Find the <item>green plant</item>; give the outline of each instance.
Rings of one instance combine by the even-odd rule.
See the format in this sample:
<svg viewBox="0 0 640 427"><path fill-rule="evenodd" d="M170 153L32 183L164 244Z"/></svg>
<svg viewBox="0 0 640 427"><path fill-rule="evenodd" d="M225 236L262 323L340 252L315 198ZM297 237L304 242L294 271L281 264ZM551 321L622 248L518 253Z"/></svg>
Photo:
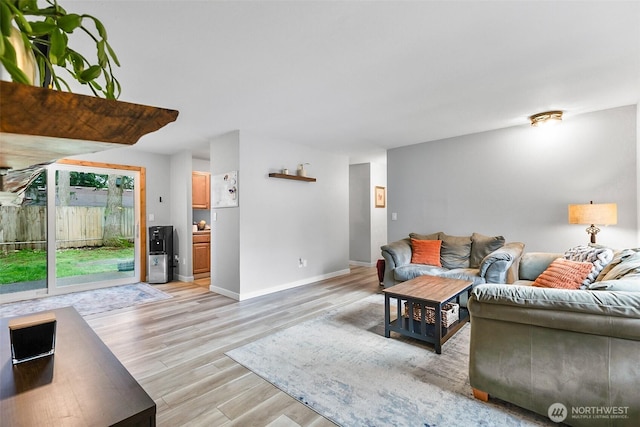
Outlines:
<svg viewBox="0 0 640 427"><path fill-rule="evenodd" d="M117 99L121 92L120 84L113 74L113 64L120 65L116 55L108 42L106 29L98 19L88 14L69 13L59 5L57 0L45 0L47 6L42 8L38 6L38 0L0 0L0 61L15 82L26 84L33 84L30 78L18 65L18 53L24 49L15 45L21 41L27 51L32 51L35 56L38 73L39 86L49 86L48 77L52 78L50 83L56 90L62 90L63 86L71 93L70 85L56 72L56 67L60 67L70 73L73 78L82 84L88 85L96 97L102 95L109 99ZM77 30L82 31L95 42L97 63L89 61L86 57L69 46L69 35ZM20 37L11 37L16 27ZM93 24L94 31L90 30L86 23Z"/></svg>

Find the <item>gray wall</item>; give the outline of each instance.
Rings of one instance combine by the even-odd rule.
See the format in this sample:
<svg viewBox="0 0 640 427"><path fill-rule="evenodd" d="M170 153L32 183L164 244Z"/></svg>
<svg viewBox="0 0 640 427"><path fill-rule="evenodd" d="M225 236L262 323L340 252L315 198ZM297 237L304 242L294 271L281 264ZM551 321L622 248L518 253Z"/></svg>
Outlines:
<svg viewBox="0 0 640 427"><path fill-rule="evenodd" d="M429 232L442 231L454 235L466 235L475 232L491 235L502 234L509 241L523 241L528 251L563 251L572 246L589 242L584 226L567 224L567 205L573 203L599 203L614 202L618 204L618 225L602 228L597 242L614 247L638 246L638 143L636 106L628 106L566 118L560 125L544 128L520 126L388 150L388 240L393 241L405 237L411 232ZM391 221L391 213L397 213L397 221Z"/></svg>
<svg viewBox="0 0 640 427"><path fill-rule="evenodd" d="M192 212L190 208L192 204L191 179L192 167L192 157L190 151L186 150L177 153L171 156L170 184L170 188L172 196L172 203L170 204L171 220L174 230L174 252L179 256L179 262L174 272L176 280L187 281L193 281L192 244Z"/></svg>
<svg viewBox="0 0 640 427"><path fill-rule="evenodd" d="M240 294L240 248L239 239L240 227L239 223L240 211L243 205L243 178L242 171L238 172L239 207L212 208L211 245L211 289L224 295L238 299ZM234 131L214 139L210 145L211 170L212 176L232 171L238 171L240 166L239 153L239 131Z"/></svg>
<svg viewBox="0 0 640 427"><path fill-rule="evenodd" d="M350 262L368 264L371 262L370 256L371 238L371 218L372 194L370 190L371 186L371 165L368 163L349 165L349 256Z"/></svg>
<svg viewBox="0 0 640 427"><path fill-rule="evenodd" d="M387 228L386 208L375 208L375 186L387 187L386 163L372 162L370 163L352 164L349 168L349 258L352 264L371 266L380 258L380 246L386 242Z"/></svg>

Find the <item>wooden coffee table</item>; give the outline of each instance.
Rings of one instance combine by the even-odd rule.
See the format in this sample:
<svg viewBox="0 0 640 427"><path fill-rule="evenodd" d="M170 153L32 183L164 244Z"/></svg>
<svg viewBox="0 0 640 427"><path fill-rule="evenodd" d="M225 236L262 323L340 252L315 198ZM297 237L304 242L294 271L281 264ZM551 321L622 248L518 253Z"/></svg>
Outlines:
<svg viewBox="0 0 640 427"><path fill-rule="evenodd" d="M442 345L462 327L469 319L469 314L467 309L460 307L459 312L459 319L448 327L442 326L442 307L449 302L456 302L460 305L460 296L466 292L469 297L472 289L472 281L444 278L432 276L421 276L383 290L385 297L385 337L389 338L391 331L434 344L436 353L441 354ZM435 322L431 324L427 323L426 314L426 307L431 307L435 312ZM397 317L391 321L390 301L393 297L397 303ZM419 307L422 314L420 320L415 320L411 315L415 307ZM409 316L405 317L402 313L403 302L407 302Z"/></svg>
<svg viewBox="0 0 640 427"><path fill-rule="evenodd" d="M57 320L55 354L49 356L12 366L8 322L7 318L0 319L0 395L0 413L2 417L1 426L43 426L47 425L66 426L156 426L156 404L73 307L52 310Z"/></svg>

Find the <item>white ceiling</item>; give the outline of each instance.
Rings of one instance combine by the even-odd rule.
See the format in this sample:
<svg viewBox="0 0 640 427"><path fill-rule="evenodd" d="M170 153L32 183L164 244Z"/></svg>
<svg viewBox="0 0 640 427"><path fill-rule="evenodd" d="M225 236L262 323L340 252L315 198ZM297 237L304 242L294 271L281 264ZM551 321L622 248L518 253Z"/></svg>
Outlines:
<svg viewBox="0 0 640 427"><path fill-rule="evenodd" d="M640 98L640 1L241 1L204 1L182 0L162 1L68 0L66 9L94 14L106 25L110 40L122 63L116 74L123 86L121 100L180 110L178 121L140 140L135 149L168 154L191 148L199 158L208 156L207 142L213 137L237 129L271 139L280 139L349 155L353 161L382 153L390 148L528 123L528 115L550 109L564 109L566 116L637 103Z"/></svg>

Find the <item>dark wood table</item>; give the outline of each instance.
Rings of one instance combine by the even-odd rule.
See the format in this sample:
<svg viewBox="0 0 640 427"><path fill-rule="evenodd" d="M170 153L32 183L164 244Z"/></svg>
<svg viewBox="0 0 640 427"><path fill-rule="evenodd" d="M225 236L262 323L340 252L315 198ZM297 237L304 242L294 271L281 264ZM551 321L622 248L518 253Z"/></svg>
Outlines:
<svg viewBox="0 0 640 427"><path fill-rule="evenodd" d="M455 301L460 305L460 296L466 292L468 296L472 289L472 281L429 276L421 276L383 290L385 297L385 337L389 338L391 331L434 344L436 353L441 354L442 345L462 327L469 319L469 312L464 308L460 307L458 320L447 327L442 325L442 308L446 303ZM435 313L435 320L434 324L428 324L426 320L426 307L431 307ZM397 317L391 321L390 299L396 299L397 305ZM420 320L413 320L414 307L419 307L421 314ZM407 303L409 316L405 317L402 313L403 301Z"/></svg>
<svg viewBox="0 0 640 427"><path fill-rule="evenodd" d="M53 310L57 321L55 355L22 363L14 366L11 359L8 318L0 319L0 408L1 424L11 426L155 426L156 404L73 307Z"/></svg>

